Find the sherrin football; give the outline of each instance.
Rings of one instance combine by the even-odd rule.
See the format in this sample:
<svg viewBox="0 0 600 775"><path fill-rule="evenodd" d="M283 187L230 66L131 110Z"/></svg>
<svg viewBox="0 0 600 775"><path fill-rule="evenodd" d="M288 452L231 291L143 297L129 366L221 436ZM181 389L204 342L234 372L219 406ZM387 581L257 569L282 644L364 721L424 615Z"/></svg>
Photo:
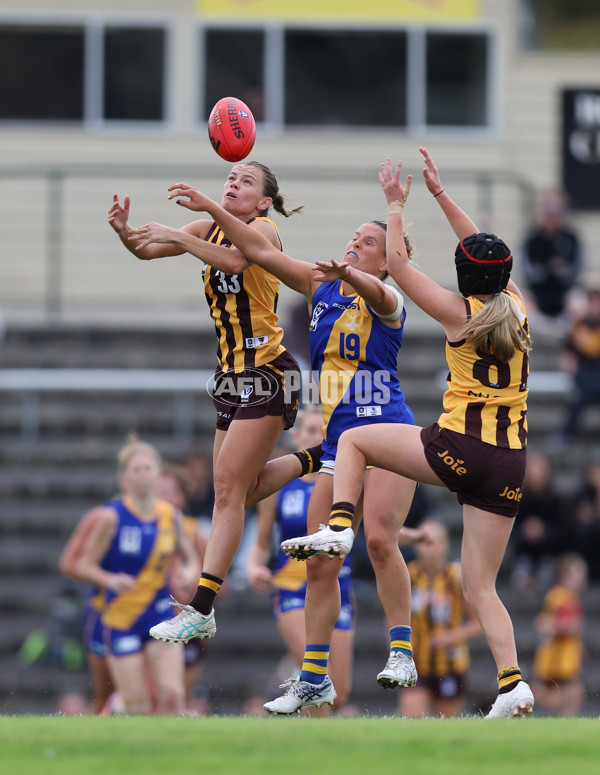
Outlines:
<svg viewBox="0 0 600 775"><path fill-rule="evenodd" d="M253 114L245 103L234 97L224 97L217 102L211 111L208 122L208 133L211 144L218 155L225 160L231 162L240 161L247 157L253 147L256 136L256 128Z"/></svg>

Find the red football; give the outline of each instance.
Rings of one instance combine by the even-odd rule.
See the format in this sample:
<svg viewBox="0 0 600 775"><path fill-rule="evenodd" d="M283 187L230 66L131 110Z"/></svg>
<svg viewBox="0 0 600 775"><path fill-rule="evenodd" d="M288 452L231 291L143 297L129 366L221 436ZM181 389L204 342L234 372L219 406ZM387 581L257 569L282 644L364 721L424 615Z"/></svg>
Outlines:
<svg viewBox="0 0 600 775"><path fill-rule="evenodd" d="M211 111L208 122L208 133L211 144L218 155L227 161L240 161L247 157L253 147L256 136L256 130L255 121L252 113L245 103L234 97L224 97L217 102Z"/></svg>

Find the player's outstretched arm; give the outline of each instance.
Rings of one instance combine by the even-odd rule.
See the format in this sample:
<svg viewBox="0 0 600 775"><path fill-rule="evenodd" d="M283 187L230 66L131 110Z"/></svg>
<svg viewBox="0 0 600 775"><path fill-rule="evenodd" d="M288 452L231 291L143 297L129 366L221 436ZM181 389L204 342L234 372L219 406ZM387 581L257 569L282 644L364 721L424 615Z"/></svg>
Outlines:
<svg viewBox="0 0 600 775"><path fill-rule="evenodd" d="M113 204L108 212L108 223L118 235L123 245L134 255L139 259L148 260L163 257L177 255L183 252L173 244L149 244L140 249L139 242L135 235L136 229L129 224L130 196L125 196L122 205L117 194L113 194Z"/></svg>
<svg viewBox="0 0 600 775"><path fill-rule="evenodd" d="M436 200L440 206L458 239L461 240L472 234L479 232L479 229L472 219L455 203L443 188L437 168L426 148L420 147L419 149L425 160L425 165L423 172L424 179L428 190Z"/></svg>
<svg viewBox="0 0 600 775"><path fill-rule="evenodd" d="M291 288L310 298L314 289L313 285L311 265L305 262L294 259L281 252L267 237L262 230L261 222L244 223L201 192L185 183L177 183L170 187L169 199L174 199L179 205L195 211L207 212L246 259L261 266L279 279Z"/></svg>
<svg viewBox="0 0 600 775"><path fill-rule="evenodd" d="M387 263L389 274L407 296L424 311L442 324L448 333L453 332L462 326L465 320L465 309L462 297L444 288L414 266L410 260L405 242L403 212L410 190L412 176L408 176L403 184L401 178L402 161L398 161L397 166L393 168L389 158L381 166L379 177L388 207L388 226L386 236Z"/></svg>
<svg viewBox="0 0 600 775"><path fill-rule="evenodd" d="M191 224L181 229L172 228L158 222L151 222L131 231L131 239L136 241L138 246L137 250L144 251L155 245L171 245L175 247L178 255L188 252L214 268L229 274L240 274L250 263L237 251L233 251L227 247L209 243L195 233L195 224Z"/></svg>
<svg viewBox="0 0 600 775"><path fill-rule="evenodd" d="M378 277L367 273L350 266L345 262L332 261L317 261L313 267L314 279L318 282L329 282L341 279L352 287L360 297L364 299L377 315L390 315L397 309L399 296ZM400 327L401 323L399 319L390 323L391 327Z"/></svg>

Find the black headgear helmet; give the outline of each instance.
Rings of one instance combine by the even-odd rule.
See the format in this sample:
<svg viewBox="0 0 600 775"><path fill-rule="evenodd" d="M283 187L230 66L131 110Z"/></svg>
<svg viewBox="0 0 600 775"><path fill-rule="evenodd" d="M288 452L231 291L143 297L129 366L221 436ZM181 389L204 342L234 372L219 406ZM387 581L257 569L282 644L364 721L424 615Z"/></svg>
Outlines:
<svg viewBox="0 0 600 775"><path fill-rule="evenodd" d="M462 295L466 297L471 295L499 293L506 288L512 267L512 256L506 244L494 234L482 233L477 233L467 237L459 242L455 252L455 260L459 289Z"/></svg>

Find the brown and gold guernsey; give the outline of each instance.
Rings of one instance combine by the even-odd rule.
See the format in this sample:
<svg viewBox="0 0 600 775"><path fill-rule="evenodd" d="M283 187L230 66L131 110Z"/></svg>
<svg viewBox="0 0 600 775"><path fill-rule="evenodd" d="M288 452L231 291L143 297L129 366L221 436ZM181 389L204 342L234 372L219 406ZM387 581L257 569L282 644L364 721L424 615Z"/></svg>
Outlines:
<svg viewBox="0 0 600 775"><path fill-rule="evenodd" d="M426 677L434 676L440 678L449 674L464 674L468 670L470 658L466 641L441 649L433 649L431 643L432 633L458 628L464 623L465 609L459 565L455 563L448 563L444 569L433 575L428 574L417 559L408 563L412 591L411 612L412 642L414 658L419 675Z"/></svg>
<svg viewBox="0 0 600 775"><path fill-rule="evenodd" d="M476 352L466 340L457 342L446 342L446 355L449 371L447 379L448 388L443 397L444 412L437 422L441 427L476 438L493 446L515 449L526 448L527 436L528 354L516 350L510 362L503 362L492 354ZM469 316L474 316L485 304L474 297L468 297L465 302ZM519 297L510 293L521 311L523 327L527 330L528 326L524 307Z"/></svg>
<svg viewBox="0 0 600 775"><path fill-rule="evenodd" d="M574 632L562 635L557 634L543 641L536 651L534 659L534 673L541 681L568 681L580 675L582 669L583 647L582 639L579 633ZM562 619L566 621L583 619L583 609L578 595L567 588L558 585L549 590L543 603L542 614L550 616L557 620Z"/></svg>
<svg viewBox="0 0 600 775"><path fill-rule="evenodd" d="M206 265L203 272L205 293L215 327L218 341L217 355L220 371L234 370L237 374L249 368L268 365L286 350L282 345L283 331L279 324L276 312L280 283L278 279L264 269L253 264L239 274L229 274ZM217 225L213 222L205 239L209 242L231 248L231 243ZM261 217L251 220L265 220L278 229L271 219Z"/></svg>

